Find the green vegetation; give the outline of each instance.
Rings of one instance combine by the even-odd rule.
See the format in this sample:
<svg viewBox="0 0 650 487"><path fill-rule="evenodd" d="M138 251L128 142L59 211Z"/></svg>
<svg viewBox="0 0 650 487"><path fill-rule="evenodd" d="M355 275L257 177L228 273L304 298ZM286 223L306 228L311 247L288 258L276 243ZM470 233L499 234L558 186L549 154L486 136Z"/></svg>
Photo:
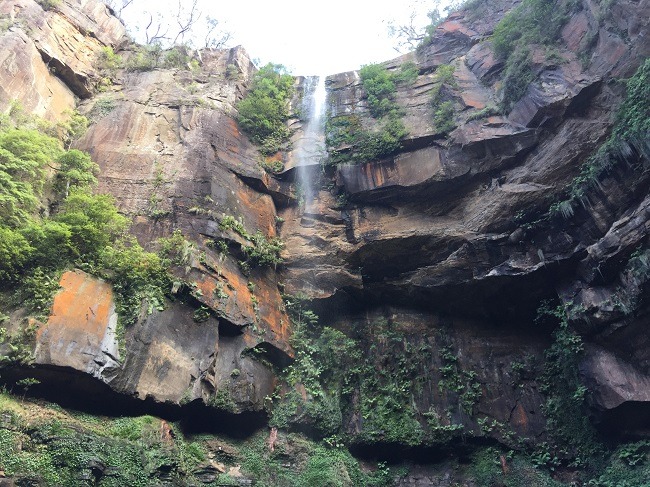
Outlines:
<svg viewBox="0 0 650 487"><path fill-rule="evenodd" d="M349 336L336 329L319 326L317 316L306 308L307 302L304 297L286 297L286 305L294 326L293 346L296 354L295 361L281 373L285 383L270 399L271 425L283 429L306 428L323 438L338 438L337 442L392 443L407 446L445 444L462 437L465 426L456 422L465 415L471 416L475 406L482 396L481 386L474 371L463 370L450 345L443 346L426 337L407 332L398 325L382 321L354 324ZM416 401L421 397L434 364L439 364L440 390L449 396L449 401L459 403L459 410L440 413L433 408L425 412L420 411ZM356 433L350 435L342 425L352 416L361 415ZM442 336L438 342L446 342Z"/></svg>
<svg viewBox="0 0 650 487"><path fill-rule="evenodd" d="M541 391L547 396L543 408L547 421L547 427L551 440L551 445L541 444L538 451L544 463L554 465L561 461L569 463L573 466L583 466L602 450L596 438L596 433L589 420L586 409L585 400L587 390L580 380L578 367L583 349L582 338L569 326L569 319L579 316L581 310L560 306L553 309L546 303L540 307L538 320L551 319L559 321L559 325L554 334L554 342L545 353L545 365L541 380Z"/></svg>
<svg viewBox="0 0 650 487"><path fill-rule="evenodd" d="M244 267L275 267L283 262L280 253L284 248L284 244L279 238L275 237L269 238L259 231L254 234L250 234L245 228L242 221L235 218L229 215L224 215L219 224L221 230L232 230L250 243L241 246L241 250L245 256Z"/></svg>
<svg viewBox="0 0 650 487"><path fill-rule="evenodd" d="M487 105L486 107L470 115L466 120L468 122L485 118L500 114L501 113L499 109L492 105Z"/></svg>
<svg viewBox="0 0 650 487"><path fill-rule="evenodd" d="M518 487L522 486L541 487L559 487L564 484L552 479L548 473L536 469L525 456L511 451L501 451L493 447L477 450L472 456L469 471L469 477L475 480L476 484L480 486L491 486Z"/></svg>
<svg viewBox="0 0 650 487"><path fill-rule="evenodd" d="M437 106L434 112L434 116L433 120L437 131L443 133L447 133L455 128L454 118L455 112L454 102L450 101L446 101Z"/></svg>
<svg viewBox="0 0 650 487"><path fill-rule="evenodd" d="M0 354L0 367L7 366L26 365L30 365L33 360L33 341L35 336L36 330L35 326L30 325L23 328L11 335L7 332L6 328L0 327L0 345L4 349L4 354Z"/></svg>
<svg viewBox="0 0 650 487"><path fill-rule="evenodd" d="M114 98L110 97L105 97L97 99L89 113L89 118L94 122L95 122L109 114L109 113L115 109L116 105Z"/></svg>
<svg viewBox="0 0 650 487"><path fill-rule="evenodd" d="M75 417L58 409L52 409L32 403L20 402L5 392L0 397L0 410L4 417L12 418L0 427L0 469L7 475L15 479L18 485L36 485L59 486L86 485L87 481L92 481L94 485L109 486L142 486L159 485L161 481L172 481L176 479L194 480L191 473L206 457L205 448L198 443L185 441L180 431L173 440L161 433L163 422L150 416L114 419L104 418L100 421L86 415Z"/></svg>
<svg viewBox="0 0 650 487"><path fill-rule="evenodd" d="M249 93L238 103L238 121L243 130L249 135L252 141L259 145L263 154L268 155L275 153L287 144L291 135L286 123L289 117L289 102L293 93L294 80L281 65L267 64L254 75Z"/></svg>
<svg viewBox="0 0 650 487"><path fill-rule="evenodd" d="M164 292L171 286L161 259L157 255L144 251L135 239L125 236L129 221L119 213L112 198L107 195L92 194L91 190L97 182L98 167L87 154L74 149L66 150L64 145L83 123L73 120L49 130L60 135L57 139L31 127L38 124L28 118L13 115L0 131L0 233L0 277L3 281L3 288L15 290L17 302L27 306L41 318L47 314L62 271L73 266L81 267L110 281L115 291L121 327L134 323L142 302L147 302L149 312L163 306ZM47 191L56 198L55 211L49 214L41 207L41 196Z"/></svg>
<svg viewBox="0 0 650 487"><path fill-rule="evenodd" d="M434 85L432 91L431 103L433 108L433 121L437 132L446 134L455 128L454 117L456 113L456 108L451 90L458 87L457 83L454 77L455 67L452 65L442 64L436 68L434 76Z"/></svg>
<svg viewBox="0 0 650 487"><path fill-rule="evenodd" d="M397 152L401 147L401 140L409 133L400 119L395 117L389 117L377 131L367 131L362 128L360 117L353 115L345 115L328 120L326 130L326 142L329 149L329 164L360 163L375 160Z"/></svg>
<svg viewBox="0 0 650 487"><path fill-rule="evenodd" d="M262 487L293 487L298 486L321 487L388 487L394 485L396 478L405 474L405 468L392 469L381 462L372 473L362 469L358 461L345 449L339 446L333 441L331 445L314 443L297 434L279 435L273 452L269 451L265 437L257 435L240 446L242 458L242 471L256 480L254 485ZM283 468L283 459L292 458L292 468Z"/></svg>
<svg viewBox="0 0 650 487"><path fill-rule="evenodd" d="M103 70L106 70L112 73L121 68L124 67L124 61L121 55L116 54L111 46L104 46L101 51L98 62L98 67Z"/></svg>
<svg viewBox="0 0 650 487"><path fill-rule="evenodd" d="M378 159L394 154L401 148L401 140L409 134L401 119L403 114L394 99L397 86L401 84L412 84L418 76L417 67L412 63L406 63L393 73L380 64L365 65L359 72L367 99L368 107L371 115L379 121L375 130L367 130L363 128L360 117L354 114L338 116L327 120L326 127L326 144L329 153L328 164L360 163Z"/></svg>
<svg viewBox="0 0 650 487"><path fill-rule="evenodd" d="M210 435L186 436L180 427L150 416L114 418L96 417L85 414L71 414L54 405L21 401L5 392L0 394L0 413L3 419L0 429L0 469L18 485L68 486L89 484L103 486L203 485L205 468L209 464L208 455L229 468L240 467L245 479L252 478L258 487L292 487L299 486L322 487L390 487L396 477L404 474L404 469L394 469L382 464L369 473L343 448L316 443L296 434L278 434L272 451L268 445L268 432L261 432L243 441L229 440ZM242 485L234 478L222 473L206 485ZM291 468L286 467L287 458L291 458Z"/></svg>
<svg viewBox="0 0 650 487"><path fill-rule="evenodd" d="M198 61L192 58L189 47L185 45L177 45L165 50L157 43L136 46L124 65L127 71L149 71L157 68L178 69L189 69L194 70L198 68ZM102 53L105 59L111 59L110 63L121 66L121 59L110 56L110 54ZM100 60L100 62L108 62Z"/></svg>
<svg viewBox="0 0 650 487"><path fill-rule="evenodd" d="M414 63L404 63L397 72L389 72L386 67L380 64L372 64L363 66L359 72L363 88L366 93L369 109L373 118L380 118L398 110L398 106L394 101L394 97L397 84L413 84L417 78L418 74L418 69Z"/></svg>
<svg viewBox="0 0 650 487"><path fill-rule="evenodd" d="M492 39L492 46L496 55L505 61L505 69L503 79L501 109L508 112L516 102L524 95L528 85L534 80L535 75L532 70L530 48L536 45L551 45L556 42L571 10L575 8L572 2L560 0L525 0L507 14L495 27Z"/></svg>
<svg viewBox="0 0 650 487"><path fill-rule="evenodd" d="M594 187L598 187L600 179L618 165L636 157L650 158L650 145L647 138L650 133L650 60L645 60L633 76L626 81L626 97L618 111L615 124L611 135L599 148L597 152L582 164L580 172L569 185L567 190L568 198L552 205L548 213L551 218L561 215L567 219L573 216L578 203L586 205L589 190Z"/></svg>

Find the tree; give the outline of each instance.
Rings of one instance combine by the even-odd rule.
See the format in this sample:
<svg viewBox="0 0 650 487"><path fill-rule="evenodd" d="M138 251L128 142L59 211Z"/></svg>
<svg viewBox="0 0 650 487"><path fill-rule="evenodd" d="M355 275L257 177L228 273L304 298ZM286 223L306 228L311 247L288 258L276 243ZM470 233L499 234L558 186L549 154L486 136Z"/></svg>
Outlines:
<svg viewBox="0 0 650 487"><path fill-rule="evenodd" d="M68 196L71 187L75 187L82 188L97 185L97 180L96 176L99 171L99 166L91 160L90 155L84 152L74 149L64 152L58 159L59 167L55 180L55 189L66 197Z"/></svg>
<svg viewBox="0 0 650 487"><path fill-rule="evenodd" d="M45 182L45 168L62 153L58 140L34 130L18 129L11 129L0 132L0 217L5 225L16 226L28 219L30 214L34 212L39 204L38 196L42 189Z"/></svg>
<svg viewBox="0 0 650 487"><path fill-rule="evenodd" d="M13 282L17 280L21 269L29 260L34 249L29 244L26 238L16 231L0 225L0 282Z"/></svg>
<svg viewBox="0 0 650 487"><path fill-rule="evenodd" d="M232 37L232 33L227 31L217 30L219 26L219 21L207 15L206 20L206 33L204 43L204 47L207 48L219 49L225 47Z"/></svg>
<svg viewBox="0 0 650 487"><path fill-rule="evenodd" d="M169 9L161 3L161 7L152 9L150 3L146 3L140 0L121 0L121 4L116 0L108 0L108 4L118 17L122 18L122 12L127 6L131 6L124 17L128 17L127 28L129 23L135 26L133 34L139 41L149 46L156 45L166 48L181 44L186 44L194 47L221 48L226 46L232 35L229 31L222 30L223 24L216 19L208 15L204 15L206 8L201 8L203 0L196 0L186 1L178 0L176 9Z"/></svg>
<svg viewBox="0 0 650 487"><path fill-rule="evenodd" d="M59 222L46 219L42 221L31 221L24 227L20 229L20 233L28 242L32 249L29 258L29 262L30 266L41 266L51 268L55 268L60 266L68 261L73 256L77 253L72 246L72 233L70 227L66 224Z"/></svg>
<svg viewBox="0 0 650 487"><path fill-rule="evenodd" d="M112 197L108 195L94 195L82 189L72 189L68 197L63 204L61 212L55 217L56 221L66 224L70 229L72 243L77 254L90 260L94 259L99 251L117 240L127 229L128 221L125 217L119 214Z"/></svg>
<svg viewBox="0 0 650 487"><path fill-rule="evenodd" d="M389 36L395 38L396 45L395 50L399 52L413 51L422 45L426 45L430 40L436 28L443 19L439 8L440 0L436 0L432 2L420 0L414 0L410 6L411 10L408 18L405 23L399 23L395 21L390 21L387 23Z"/></svg>
<svg viewBox="0 0 650 487"><path fill-rule="evenodd" d="M286 125L289 115L288 105L293 89L293 77L288 74L284 66L270 63L261 68L254 76L251 88L247 95L238 105L238 121L242 127L250 136L253 141L261 145L263 152L268 153L276 152L284 142L288 140L290 132Z"/></svg>
<svg viewBox="0 0 650 487"><path fill-rule="evenodd" d="M134 2L134 0L106 0L105 2L114 13L116 17L118 17L121 21L122 17L122 11Z"/></svg>

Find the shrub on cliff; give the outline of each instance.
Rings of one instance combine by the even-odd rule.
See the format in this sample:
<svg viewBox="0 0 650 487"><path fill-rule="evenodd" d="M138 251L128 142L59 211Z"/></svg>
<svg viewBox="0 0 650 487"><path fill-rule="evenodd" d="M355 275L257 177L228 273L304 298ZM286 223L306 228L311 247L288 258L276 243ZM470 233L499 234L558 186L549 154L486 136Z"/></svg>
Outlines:
<svg viewBox="0 0 650 487"><path fill-rule="evenodd" d="M27 220L30 214L37 209L39 201L38 197L42 191L46 178L45 170L48 164L56 159L61 152L59 142L53 138L33 130L11 128L0 133L0 217L3 224L14 227Z"/></svg>
<svg viewBox="0 0 650 487"><path fill-rule="evenodd" d="M289 102L293 92L293 77L287 73L283 65L267 64L254 75L250 91L238 104L238 121L243 130L249 135L252 141L261 146L262 152L268 155L278 151L289 140L290 132L286 124L289 117Z"/></svg>
<svg viewBox="0 0 650 487"><path fill-rule="evenodd" d="M119 213L112 196L91 193L90 189L97 183L98 167L86 153L76 150L64 150L62 146L69 138L68 131L53 131L61 137L55 138L33 129L21 127L23 122L36 126L43 125L28 117L22 122L7 120L8 127L0 131L0 281L3 286L14 286L20 282L25 285L27 276L37 271L51 277L72 264L83 267L100 274L112 282L118 298L118 304L127 321L133 320L133 312L145 297L150 306L160 307L163 300L163 292L169 287L164 266L157 255L145 251L135 240L124 237L129 221ZM51 199L47 209L41 198L44 193Z"/></svg>
<svg viewBox="0 0 650 487"><path fill-rule="evenodd" d="M403 112L394 99L398 85L408 85L414 83L418 75L418 69L414 63L406 62L398 70L391 72L384 66L379 64L370 64L361 68L360 75L367 100L370 115L379 121L374 129L368 130L363 127L360 118L355 115L344 115L328 120L326 127L326 144L329 150L329 164L360 163L375 160L394 154L401 149L401 140L409 134L402 120Z"/></svg>
<svg viewBox="0 0 650 487"><path fill-rule="evenodd" d="M492 47L496 55L505 61L505 67L502 91L502 98L501 107L505 110L510 110L515 103L524 95L527 87L534 78L531 68L530 45L550 45L555 43L560 36L560 32L575 4L569 1L525 0L522 3L507 13L495 27L492 39Z"/></svg>

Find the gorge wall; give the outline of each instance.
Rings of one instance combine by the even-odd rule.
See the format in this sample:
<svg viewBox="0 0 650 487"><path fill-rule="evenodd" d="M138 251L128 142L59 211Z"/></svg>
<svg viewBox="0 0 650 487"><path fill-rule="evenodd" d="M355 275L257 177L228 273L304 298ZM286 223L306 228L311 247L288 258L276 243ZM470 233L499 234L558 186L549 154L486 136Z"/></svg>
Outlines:
<svg viewBox="0 0 650 487"><path fill-rule="evenodd" d="M579 412L600 440L612 444L648 438L650 431L650 349L647 338L650 216L648 137L616 140L618 151L602 166L595 154L618 130L626 80L645 67L650 49L650 1L572 2L554 44L529 46L530 82L510 107L500 107L508 67L492 49L494 26L520 2L508 0L477 1L450 15L419 50L382 64L390 74L413 62L418 74L411 83L398 84L394 99L407 132L398 150L376 159L326 166L316 174L319 186L312 204L302 205L292 149L265 158L236 124L237 107L257 69L241 47L192 53L194 65L148 69L109 68L101 62L108 46L128 62L141 54L111 12L96 0L64 0L49 10L32 0L1 0L0 107L8 113L18 100L26 112L57 123L75 108L91 121L88 130L72 144L89 153L100 168L97 191L113 195L120 212L132 219L130 231L145 248L156 250L160 238L181 231L185 250L172 266L173 286L160 310L144 303L133 326L121 327L111 284L79 268L65 271L47 317L29 317L23 306L5 305L3 327L15 337L28 321L36 326L31 365L3 368L2 380L39 379L32 392L71 406L115 414L152 413L169 419L194 418L204 430L246 435L270 425L285 455L301 455L283 435L287 430L342 443L359 457L393 461L415 460L426 465L453 453L461 456L485 445L550 456L545 463L561 469L557 481L587 482L582 462L590 441L580 442L561 417ZM346 157L359 148L333 134L343 126L378 132L383 122L374 117L359 71L328 76L328 152ZM398 485L500 485L418 465ZM283 241L282 264L247 268L242 250L259 236ZM563 338L576 345L573 356L554 363ZM554 382L567 384L575 409L556 411L566 398ZM303 122L298 115L288 122L295 138L301 138ZM269 160L282 162L285 170L273 172L262 168ZM296 113L305 78L296 78ZM448 110L444 128L440 114L443 102ZM544 302L549 313L537 316ZM321 325L310 324L314 311Z"/></svg>

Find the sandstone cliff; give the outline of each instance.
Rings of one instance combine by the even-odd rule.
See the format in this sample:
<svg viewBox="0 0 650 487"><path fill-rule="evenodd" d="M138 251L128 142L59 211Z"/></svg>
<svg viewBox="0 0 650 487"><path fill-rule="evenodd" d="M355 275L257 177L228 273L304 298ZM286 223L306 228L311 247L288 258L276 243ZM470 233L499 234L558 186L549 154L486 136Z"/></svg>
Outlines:
<svg viewBox="0 0 650 487"><path fill-rule="evenodd" d="M138 55L119 21L96 0L66 0L47 12L32 0L1 0L0 14L10 22L0 37L0 108L7 111L15 99L29 112L56 122L75 107L92 121L88 131L74 143L100 165L98 191L113 195L121 212L132 219L131 231L142 245L155 249L156 239L180 230L187 242L186 256L171 269L176 283L163 310L147 310L146 302L136 323L121 332L111 285L78 269L64 273L48 319L36 323L33 369L14 368L2 378L37 377L43 394L88 395L78 405L114 400L119 407L180 417L199 413L209 421L238 424L249 431L271 419L282 428L319 436L343 437L355 453L386 458L431 460L447 449L486 442L529 451L552 442L555 417L549 415L548 352L557 340L558 318L536 319L538 307L548 299L565 310L564 323L579 335L583 350L575 357L589 415L599 434L616 441L647 436L650 426L650 354L645 329L648 317L648 139L627 141L616 160L573 194L588 163L615 130L617 110L627 93L621 79L632 77L650 54L650 1L575 2L550 55L548 45L530 47L532 79L521 98L506 110L497 110L503 96L504 64L491 48L491 36L499 20L519 1L485 0L450 15L419 50L383 64L390 73L413 62L418 75L412 84L398 87L395 98L408 134L396 153L373 160L327 167L317 176L320 187L313 203L301 206L292 152L277 154L288 170L270 175L258 164L263 158L236 123L236 103L245 95L256 68L242 48L197 52L195 65L139 70L101 67L106 46L128 59ZM351 378L344 391L328 389L327 366L318 367L322 394L303 382L283 382L283 370L304 352L292 339L292 318L282 295L308 297L321 322L351 338L363 367L340 358ZM358 71L327 77L329 121L354 119L365 129L377 128ZM242 269L240 248L255 233L285 242L282 265ZM434 91L453 107L449 129L441 130L432 98ZM8 329L20 329L25 311L11 308ZM426 471L403 485L433 485ZM355 144L330 146L330 152L354 152ZM296 138L301 137L301 122L292 120Z"/></svg>

